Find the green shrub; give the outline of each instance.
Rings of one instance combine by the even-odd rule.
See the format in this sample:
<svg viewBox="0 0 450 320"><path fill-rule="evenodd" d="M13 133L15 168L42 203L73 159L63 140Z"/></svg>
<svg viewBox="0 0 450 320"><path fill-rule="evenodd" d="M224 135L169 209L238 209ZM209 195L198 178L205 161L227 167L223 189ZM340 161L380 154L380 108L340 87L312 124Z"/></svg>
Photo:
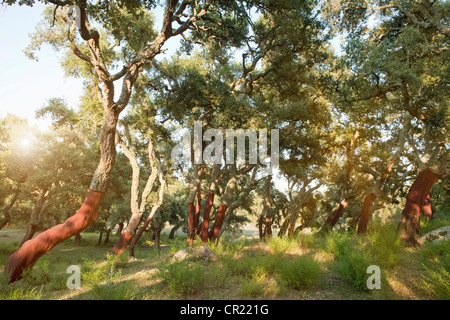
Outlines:
<svg viewBox="0 0 450 320"><path fill-rule="evenodd" d="M271 274L263 267L260 266L255 268L250 276L241 281L241 286L239 291L239 295L243 298L254 298L258 297L265 296L273 298L278 296L283 290L279 283L275 278L271 277Z"/></svg>
<svg viewBox="0 0 450 320"><path fill-rule="evenodd" d="M272 237L267 240L267 242L268 246L272 249L275 254L281 254L285 253L289 250L293 250L296 246L296 242L294 239L288 238Z"/></svg>
<svg viewBox="0 0 450 320"><path fill-rule="evenodd" d="M386 267L392 267L396 265L399 261L399 256L402 245L400 239L397 234L395 227L391 225L385 225L381 226L378 226L368 231L367 238L370 244L369 248L372 260L372 264L375 264Z"/></svg>
<svg viewBox="0 0 450 320"><path fill-rule="evenodd" d="M304 256L299 257L294 259L295 260L285 258L278 260L276 267L276 271L280 278L283 283L292 288L297 289L303 289L308 288L312 286L317 283L322 273L319 263L312 258Z"/></svg>
<svg viewBox="0 0 450 320"><path fill-rule="evenodd" d="M176 296L196 293L201 289L203 285L204 275L203 269L200 265L193 263L189 263L182 261L181 262L177 262L167 265L162 272L162 277L167 284L169 289L172 294Z"/></svg>

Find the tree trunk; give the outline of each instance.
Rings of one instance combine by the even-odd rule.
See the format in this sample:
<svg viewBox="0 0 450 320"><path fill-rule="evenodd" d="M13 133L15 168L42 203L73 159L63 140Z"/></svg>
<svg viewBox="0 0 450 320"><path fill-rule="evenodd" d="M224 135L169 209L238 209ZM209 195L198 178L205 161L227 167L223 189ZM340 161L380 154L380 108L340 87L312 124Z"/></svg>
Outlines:
<svg viewBox="0 0 450 320"><path fill-rule="evenodd" d="M265 238L270 238L272 237L272 233L271 222L270 217L267 217L266 220L265 225L265 229L264 234Z"/></svg>
<svg viewBox="0 0 450 320"><path fill-rule="evenodd" d="M207 201L204 210L202 223L201 234L201 241L205 243L207 242L209 237L208 235L209 227L210 215L211 209L214 203L214 201L215 193L210 191L208 194Z"/></svg>
<svg viewBox="0 0 450 320"><path fill-rule="evenodd" d="M342 215L342 214L344 210L347 206L347 202L343 201L342 201L337 208L332 211L328 217L327 217L325 222L321 229L321 232L327 231L332 229Z"/></svg>
<svg viewBox="0 0 450 320"><path fill-rule="evenodd" d="M195 223L196 217L195 219L197 208L193 201L198 201L198 194L201 190L200 191L201 185L201 176L204 169L197 166L195 166L194 171L194 176L191 183L190 192L187 200L188 214L188 232L187 245L192 246L197 232Z"/></svg>
<svg viewBox="0 0 450 320"><path fill-rule="evenodd" d="M158 170L157 161L153 145L152 136L152 131L150 128L147 132L148 142L148 156L151 169L151 172L147 179L146 185L141 196L141 203L139 204L140 167L135 153L131 148L131 140L127 124L121 121L120 122L124 129L126 140L124 143L119 137L117 141L125 155L128 159L132 168L132 183L130 192L131 196L130 197L131 217L125 230L117 241L112 249L111 253L119 257L126 249L129 242L138 229L144 211L147 203L147 199L153 187L153 185L158 175Z"/></svg>
<svg viewBox="0 0 450 320"><path fill-rule="evenodd" d="M107 245L109 242L110 235L111 231L111 229L108 229L106 232L105 239L103 243L105 245Z"/></svg>
<svg viewBox="0 0 450 320"><path fill-rule="evenodd" d="M33 239L25 242L17 251L10 256L5 268L5 272L8 276L11 282L21 279L24 269L32 268L39 258L58 244L80 232L85 229L97 219L99 206L105 192L100 192L91 190L88 194L77 213L70 217L62 224L57 225L41 233Z"/></svg>
<svg viewBox="0 0 450 320"><path fill-rule="evenodd" d="M134 212L136 213L132 213L131 217L124 232L123 231L121 235L114 245L111 251L111 253L117 256L120 256L126 249L129 242L132 238L136 231L141 221L142 216L143 212Z"/></svg>
<svg viewBox="0 0 450 320"><path fill-rule="evenodd" d="M151 217L149 216L145 221L143 225L136 234L131 243L129 247L129 256L130 258L134 258L135 254L134 253L134 249L136 245L140 239L145 230L147 229L153 217Z"/></svg>
<svg viewBox="0 0 450 320"><path fill-rule="evenodd" d="M289 224L290 220L289 215L285 220L281 226L277 236L281 238L283 238L289 226Z"/></svg>
<svg viewBox="0 0 450 320"><path fill-rule="evenodd" d="M171 230L169 235L169 239L172 239L170 240L174 239L176 231L180 228L182 224L181 223L177 223Z"/></svg>
<svg viewBox="0 0 450 320"><path fill-rule="evenodd" d="M258 233L260 241L263 241L264 239L263 227L263 223L264 217L262 213L261 213L259 218L258 221Z"/></svg>
<svg viewBox="0 0 450 320"><path fill-rule="evenodd" d="M155 238L154 243L155 247L159 252L160 248L160 236L162 228L160 218L159 216L154 219L154 232Z"/></svg>
<svg viewBox="0 0 450 320"><path fill-rule="evenodd" d="M215 241L217 238L219 234L223 224L225 218L225 214L227 210L228 207L225 205L220 205L219 210L213 225L208 235L210 240L211 240Z"/></svg>
<svg viewBox="0 0 450 320"><path fill-rule="evenodd" d="M417 178L411 186L406 198L406 202L405 207L402 212L401 220L397 228L401 230L400 237L404 242L405 246L415 246L419 244L415 237L420 228L420 215L424 205L426 204L426 200L434 184L439 177L428 168L427 168L420 172Z"/></svg>
<svg viewBox="0 0 450 320"><path fill-rule="evenodd" d="M75 243L76 245L80 245L81 244L81 240L82 238L80 233L76 233L78 234L75 234Z"/></svg>
<svg viewBox="0 0 450 320"><path fill-rule="evenodd" d="M121 234L123 230L124 224L125 223L121 222L118 224L118 229L116 233L116 235L120 235Z"/></svg>
<svg viewBox="0 0 450 320"><path fill-rule="evenodd" d="M47 194L47 190L42 190L39 194L39 195L30 217L30 221L28 226L27 231L20 243L20 247L21 246L27 241L33 238L34 235L39 226L42 221L43 215L44 209L45 211L45 205L44 207L45 202L48 198Z"/></svg>
<svg viewBox="0 0 450 320"><path fill-rule="evenodd" d="M10 220L11 222L11 217L9 213L10 210L13 206L17 200L20 192L20 188L16 187L14 190L14 192L13 197L9 203L4 205L0 210L1 214L2 212L4 217L0 222L0 230L7 225L9 225Z"/></svg>
<svg viewBox="0 0 450 320"><path fill-rule="evenodd" d="M134 248L141 237L143 233L148 227L148 226L152 220L158 209L159 209L163 202L165 189L165 182L164 177L162 172L159 172L159 176L160 186L159 196L158 200L154 205L149 215L145 221L144 224L139 230L133 240L130 246L129 251L129 255L132 259L134 256Z"/></svg>
<svg viewBox="0 0 450 320"><path fill-rule="evenodd" d="M97 245L101 245L102 244L102 240L104 231L102 229L99 234L99 236L98 240Z"/></svg>
<svg viewBox="0 0 450 320"><path fill-rule="evenodd" d="M371 207L376 197L375 193L371 192L364 197L363 205L360 219L357 231L358 234L365 234L367 229L367 225L370 218L371 212Z"/></svg>

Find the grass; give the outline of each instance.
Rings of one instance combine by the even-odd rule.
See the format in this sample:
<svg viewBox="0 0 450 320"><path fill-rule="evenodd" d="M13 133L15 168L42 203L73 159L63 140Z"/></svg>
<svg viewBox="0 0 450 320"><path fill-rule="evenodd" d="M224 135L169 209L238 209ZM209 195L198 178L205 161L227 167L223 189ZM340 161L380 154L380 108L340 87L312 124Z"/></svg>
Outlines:
<svg viewBox="0 0 450 320"><path fill-rule="evenodd" d="M198 260L172 261L173 254L185 247L185 238L181 237L170 240L163 234L161 251L155 250L152 240L142 241L135 249L136 259L129 261L127 252L119 259L107 255L115 241L114 235L109 245L97 245L97 234L83 234L82 245L75 245L71 239L59 245L39 260L32 270L25 272L23 279L9 285L4 275L0 273L0 300L79 299L127 300L136 299L362 299L450 299L450 242L446 241L420 248L404 248L398 240L394 225L372 225L366 236L336 232L323 235L302 235L294 239L282 239L275 237L262 244L256 239L235 240L223 238L218 245L209 245L216 258L209 261ZM17 245L12 237L0 237L0 272L4 268L9 255L15 251ZM369 265L378 265L381 271L381 290L371 290L367 289L367 279L372 275L366 271ZM67 280L70 275L67 271L69 265L79 266L81 271L81 290L71 290L67 288ZM428 228L424 223L423 229Z"/></svg>

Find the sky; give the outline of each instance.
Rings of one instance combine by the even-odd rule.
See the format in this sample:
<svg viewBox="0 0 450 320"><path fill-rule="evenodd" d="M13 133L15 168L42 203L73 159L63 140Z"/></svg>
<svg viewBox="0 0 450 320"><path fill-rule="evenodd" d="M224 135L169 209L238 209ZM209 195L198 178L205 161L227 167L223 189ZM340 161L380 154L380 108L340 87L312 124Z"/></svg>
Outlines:
<svg viewBox="0 0 450 320"><path fill-rule="evenodd" d="M29 43L29 34L34 32L35 27L40 20L44 7L40 2L33 7L21 6L0 6L0 112L0 118L9 113L28 119L33 124L40 127L48 126L49 120L34 120L35 110L45 105L50 98L58 97L63 99L72 107L77 106L83 82L79 79L65 78L57 54L50 46L45 46L37 54L39 61L30 60L23 52Z"/></svg>
<svg viewBox="0 0 450 320"><path fill-rule="evenodd" d="M9 113L25 118L30 122L41 129L45 129L50 123L49 119L35 120L35 111L46 104L50 98L63 98L70 107L77 108L82 90L82 80L78 79L65 77L63 70L60 65L60 54L47 45L42 46L41 50L36 54L39 61L31 60L25 56L24 51L30 41L29 35L34 32L36 26L42 18L42 14L45 7L42 3L38 2L32 7L22 6L0 6L0 118ZM168 49L166 55L172 54L175 50L177 38L165 44ZM156 19L156 27L159 23L160 19ZM157 18L161 15L156 14Z"/></svg>

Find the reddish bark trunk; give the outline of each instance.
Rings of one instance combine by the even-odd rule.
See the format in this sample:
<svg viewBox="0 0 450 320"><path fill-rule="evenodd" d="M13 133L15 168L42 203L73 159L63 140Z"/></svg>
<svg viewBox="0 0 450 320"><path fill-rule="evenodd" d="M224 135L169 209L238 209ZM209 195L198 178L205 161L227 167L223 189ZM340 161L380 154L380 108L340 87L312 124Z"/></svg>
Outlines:
<svg viewBox="0 0 450 320"><path fill-rule="evenodd" d="M341 202L338 207L337 209L333 210L327 218L323 226L321 231L326 231L331 229L338 221L340 217L341 217L344 210L347 206L347 203L345 202Z"/></svg>
<svg viewBox="0 0 450 320"><path fill-rule="evenodd" d="M111 253L117 256L119 256L124 253L126 249L129 242L133 236L133 234L126 231L124 231L116 242L111 251Z"/></svg>
<svg viewBox="0 0 450 320"><path fill-rule="evenodd" d="M364 199L363 204L361 215L357 231L358 234L365 234L367 229L367 225L370 218L371 212L371 210L370 210L374 200L376 199L376 195L375 194L371 192L371 193L367 194Z"/></svg>
<svg viewBox="0 0 450 320"><path fill-rule="evenodd" d="M207 197L207 201L204 209L202 225L201 232L201 238L202 242L206 243L208 240L208 231L209 227L210 213L214 203L215 192L209 192Z"/></svg>
<svg viewBox="0 0 450 320"><path fill-rule="evenodd" d="M145 221L143 225L136 234L132 242L129 247L129 255L130 257L134 257L134 249L137 243L141 237L143 233L148 227L152 219L152 217L148 217Z"/></svg>
<svg viewBox="0 0 450 320"><path fill-rule="evenodd" d="M220 205L215 222L209 233L209 239L214 240L214 242L217 238L219 234L223 224L225 218L225 214L228 207L224 205Z"/></svg>
<svg viewBox="0 0 450 320"><path fill-rule="evenodd" d="M10 256L5 268L5 273L9 276L10 282L12 282L20 279L24 270L33 266L40 257L58 244L67 239L84 230L97 219L99 206L102 199L105 193L90 190L84 201L77 213L69 218L62 224L57 225L41 233L33 239L28 241Z"/></svg>
<svg viewBox="0 0 450 320"><path fill-rule="evenodd" d="M431 170L427 168L420 172L417 178L411 186L407 196L405 207L402 213L402 217L398 227L401 231L400 237L404 242L405 246L416 246L418 243L415 237L420 228L420 215L427 198L434 184L438 178Z"/></svg>

